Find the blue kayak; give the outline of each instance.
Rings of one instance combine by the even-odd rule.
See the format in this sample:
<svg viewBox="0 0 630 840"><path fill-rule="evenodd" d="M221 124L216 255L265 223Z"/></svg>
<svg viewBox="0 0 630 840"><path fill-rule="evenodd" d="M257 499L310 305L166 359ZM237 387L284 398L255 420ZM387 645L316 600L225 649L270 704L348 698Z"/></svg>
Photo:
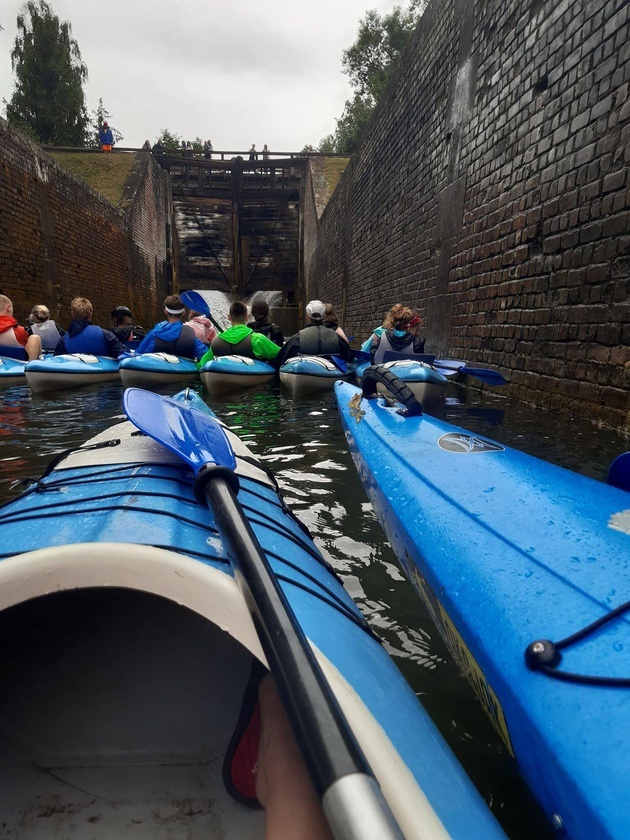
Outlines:
<svg viewBox="0 0 630 840"><path fill-rule="evenodd" d="M448 379L445 375L430 364L411 358L386 361L381 367L385 370L389 370L405 383L420 402L427 405L443 400ZM355 369L357 380L360 384L365 370L370 367L370 362L366 361L358 364Z"/></svg>
<svg viewBox="0 0 630 840"><path fill-rule="evenodd" d="M0 700L2 777L11 792L0 803L4 837L22 836L22 826L35 815L54 813L56 835L84 840L98 837L222 837L249 840L264 834L264 813L233 801L224 788L221 770L254 662L265 658L212 513L194 497L191 470L174 454L124 421L59 458L29 491L0 508L3 541L0 553L0 664L4 678ZM505 836L413 693L306 531L283 503L274 479L237 437L227 433L236 457L240 503L354 733L406 838L489 840ZM177 404L210 412L196 395L185 392L176 396Z"/></svg>
<svg viewBox="0 0 630 840"><path fill-rule="evenodd" d="M320 356L303 355L290 358L279 368L279 375L281 384L286 387L293 397L298 397L308 394L331 390L337 380L354 378L354 371L342 360L335 357L331 358Z"/></svg>
<svg viewBox="0 0 630 840"><path fill-rule="evenodd" d="M198 369L195 361L164 352L154 352L134 355L120 360L120 376L125 387L138 387L149 388L178 383L182 386L198 377Z"/></svg>
<svg viewBox="0 0 630 840"><path fill-rule="evenodd" d="M36 360L30 361L25 365L25 374L29 386L34 393L42 393L111 381L119 380L119 364L117 359L80 353L54 356L48 355Z"/></svg>
<svg viewBox="0 0 630 840"><path fill-rule="evenodd" d="M264 361L240 355L217 356L203 365L199 370L202 383L211 392L241 388L252 387L271 382L276 378L277 373L274 367Z"/></svg>
<svg viewBox="0 0 630 840"><path fill-rule="evenodd" d="M26 383L25 370L25 366L26 362L6 356L0 355L0 386L5 386L9 385Z"/></svg>
<svg viewBox="0 0 630 840"><path fill-rule="evenodd" d="M338 404L353 458L376 512L403 566L508 748L513 752L524 776L552 822L570 838L629 838L630 812L627 801L628 759L630 748L630 626L627 615L608 622L596 632L587 632L584 639L555 647L545 641L560 642L616 608L630 596L630 493L576 474L425 415L405 416L379 398L366 399L358 388L341 383L337 387Z"/></svg>

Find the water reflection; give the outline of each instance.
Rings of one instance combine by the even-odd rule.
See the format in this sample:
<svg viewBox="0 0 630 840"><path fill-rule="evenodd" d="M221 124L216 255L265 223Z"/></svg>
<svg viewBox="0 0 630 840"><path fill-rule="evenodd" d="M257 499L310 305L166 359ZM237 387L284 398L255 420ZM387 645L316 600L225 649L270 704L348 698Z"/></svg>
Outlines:
<svg viewBox="0 0 630 840"><path fill-rule="evenodd" d="M247 393L229 392L205 398L218 415L239 433L274 472L287 502L311 531L319 548L338 573L469 773L512 837L523 838L551 836L503 748L464 679L460 675L420 603L404 577L367 500L351 460L332 395L299 402L289 399L276 386ZM13 481L41 473L52 456L65 449L77 446L121 417L122 386L111 384L34 400L25 386L4 389L0 411L0 499L17 493ZM600 431L585 423L559 417L513 402L490 390L482 393L450 384L443 414L448 421L601 479L613 457L627 448L625 438L612 432Z"/></svg>

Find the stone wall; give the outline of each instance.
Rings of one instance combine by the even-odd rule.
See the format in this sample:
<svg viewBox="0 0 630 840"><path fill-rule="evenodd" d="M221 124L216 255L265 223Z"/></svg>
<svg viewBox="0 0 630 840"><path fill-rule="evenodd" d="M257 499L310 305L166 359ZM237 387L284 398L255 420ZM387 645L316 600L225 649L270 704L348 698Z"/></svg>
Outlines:
<svg viewBox="0 0 630 840"><path fill-rule="evenodd" d="M87 296L94 305L94 321L104 326L109 324L111 308L122 303L130 304L138 323L152 324L159 313L161 301L167 292L167 272L166 209L168 205L168 180L148 153L140 153L133 168L124 209L115 207L5 122L0 119L0 292L13 299L16 317L24 323L34 303L45 303L51 310L52 316L65 325L69 319L69 304L74 296Z"/></svg>
<svg viewBox="0 0 630 840"><path fill-rule="evenodd" d="M628 429L630 358L630 180L627 173L630 160L630 7L625 0L530 0L433 0L420 22L364 139L318 224L317 245L310 250L307 293L345 306L345 331L366 337L392 303L399 301L418 307L425 321L428 351L499 367L509 380L508 391L523 399Z"/></svg>

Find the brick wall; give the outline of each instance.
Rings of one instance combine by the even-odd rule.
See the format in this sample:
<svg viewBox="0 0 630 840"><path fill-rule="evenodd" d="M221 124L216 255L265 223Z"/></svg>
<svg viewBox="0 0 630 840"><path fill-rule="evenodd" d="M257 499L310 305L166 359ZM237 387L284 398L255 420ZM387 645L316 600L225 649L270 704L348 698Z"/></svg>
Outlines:
<svg viewBox="0 0 630 840"><path fill-rule="evenodd" d="M523 399L630 430L628 386L630 379L630 95L630 7L625 0L595 0L586 4L567 0L433 0L417 29L364 140L318 224L318 238L307 267L308 295L346 304L346 331L365 337L393 302L401 301L421 309L429 350L500 368L509 380L508 391Z"/></svg>
<svg viewBox="0 0 630 840"><path fill-rule="evenodd" d="M64 326L69 321L69 304L74 296L87 296L94 304L94 321L104 326L109 325L111 308L122 303L131 305L137 322L152 324L159 313L159 303L167 292L165 203L168 198L168 182L148 153L139 155L134 170L126 210L118 209L6 123L0 119L0 292L12 298L17 319L24 323L34 303L45 303Z"/></svg>

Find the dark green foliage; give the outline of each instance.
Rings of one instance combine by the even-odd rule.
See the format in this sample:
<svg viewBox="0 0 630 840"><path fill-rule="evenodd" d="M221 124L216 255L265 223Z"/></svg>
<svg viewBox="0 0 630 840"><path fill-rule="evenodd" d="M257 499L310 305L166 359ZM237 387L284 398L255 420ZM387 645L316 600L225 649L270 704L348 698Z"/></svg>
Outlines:
<svg viewBox="0 0 630 840"><path fill-rule="evenodd" d="M370 10L360 22L356 40L348 49L344 50L342 60L343 72L348 76L354 92L354 98L346 101L342 115L337 121L335 133L324 138L320 143L320 150L351 154L357 147L379 99L385 88L392 72L418 21L427 4L427 0L411 0L407 9L395 5L391 13L382 16L375 10Z"/></svg>
<svg viewBox="0 0 630 840"><path fill-rule="evenodd" d="M112 132L113 136L114 145L119 144L124 138L121 132L111 124L112 116L104 106L102 98L99 98L97 109L91 112L86 138L85 145L91 147L96 148L100 147L99 132L104 122L107 121Z"/></svg>
<svg viewBox="0 0 630 840"><path fill-rule="evenodd" d="M178 151L181 146L181 139L180 135L171 132L167 129L162 129L159 136L157 138L157 142L161 143L161 144L166 151Z"/></svg>
<svg viewBox="0 0 630 840"><path fill-rule="evenodd" d="M88 75L86 66L82 61L78 45L71 35L71 25L67 22L61 22L45 0L28 0L17 17L18 32L11 55L12 65L16 80L15 90L7 106L7 117L10 122L45 144L65 146L80 146L84 144L88 122L83 87Z"/></svg>

